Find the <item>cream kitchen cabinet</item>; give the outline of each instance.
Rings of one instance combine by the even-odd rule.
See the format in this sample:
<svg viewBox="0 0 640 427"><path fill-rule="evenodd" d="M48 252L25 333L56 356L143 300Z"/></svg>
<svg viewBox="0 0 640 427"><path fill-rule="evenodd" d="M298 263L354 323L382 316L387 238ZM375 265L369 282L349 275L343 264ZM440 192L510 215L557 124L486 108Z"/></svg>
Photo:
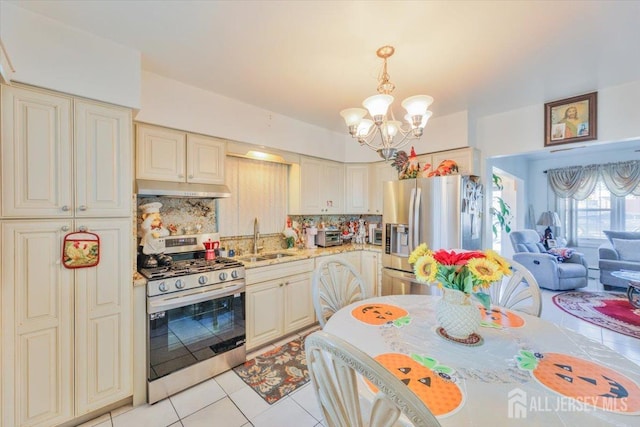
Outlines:
<svg viewBox="0 0 640 427"><path fill-rule="evenodd" d="M345 204L346 208L345 213L352 214L365 214L369 213L369 166L366 164L347 164L345 167L346 185L345 198Z"/></svg>
<svg viewBox="0 0 640 427"><path fill-rule="evenodd" d="M225 141L211 137L155 126L143 124L136 124L136 178L153 180L210 184L224 184L224 164L226 148Z"/></svg>
<svg viewBox="0 0 640 427"><path fill-rule="evenodd" d="M371 165L369 192L369 206L368 213L376 215L382 215L383 203L383 183L387 181L393 181L398 180L398 174L396 169L392 166L390 162L376 162Z"/></svg>
<svg viewBox="0 0 640 427"><path fill-rule="evenodd" d="M313 324L316 320L313 306L311 278L314 265L313 260L302 260L249 269L246 270L246 326L247 348L251 350L286 335Z"/></svg>
<svg viewBox="0 0 640 427"><path fill-rule="evenodd" d="M33 426L55 426L120 401L132 395L131 277L132 265L132 222L129 218L106 219L0 220L1 268L0 283L2 306L0 351L1 355L2 427ZM70 230L76 230L83 226L100 236L100 262L94 268L65 269L61 264L62 238Z"/></svg>
<svg viewBox="0 0 640 427"><path fill-rule="evenodd" d="M436 169L443 160L452 160L457 163L460 175L480 175L480 157L477 149L470 147L464 148L433 153L431 154L432 158L432 170Z"/></svg>
<svg viewBox="0 0 640 427"><path fill-rule="evenodd" d="M380 270L381 266L380 255L378 252L366 251L360 251L361 260L360 269L361 275L367 286L367 298L377 296L381 293L379 291L380 283L379 284L380 277Z"/></svg>
<svg viewBox="0 0 640 427"><path fill-rule="evenodd" d="M0 215L5 218L82 217L114 217L130 215L132 194L132 159L131 110L124 108L21 85L8 86L2 85L0 89L2 98L1 139L2 157L1 204Z"/></svg>
<svg viewBox="0 0 640 427"><path fill-rule="evenodd" d="M340 163L301 156L299 165L294 165L291 170L290 177L290 212L296 214L321 214L344 213L344 199L345 177L344 165Z"/></svg>

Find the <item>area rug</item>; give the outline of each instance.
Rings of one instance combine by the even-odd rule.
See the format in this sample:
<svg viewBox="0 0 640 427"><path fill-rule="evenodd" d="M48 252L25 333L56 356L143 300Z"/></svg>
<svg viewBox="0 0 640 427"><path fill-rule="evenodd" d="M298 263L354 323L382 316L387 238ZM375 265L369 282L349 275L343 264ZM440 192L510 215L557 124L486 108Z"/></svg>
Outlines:
<svg viewBox="0 0 640 427"><path fill-rule="evenodd" d="M268 351L234 368L235 373L268 403L272 404L308 382L309 378L304 349L304 337L293 340L283 345Z"/></svg>
<svg viewBox="0 0 640 427"><path fill-rule="evenodd" d="M629 336L640 339L640 309L635 309L629 302L625 293L599 292L589 292L571 291L558 294L553 296L553 300L554 304L564 311L589 323Z"/></svg>

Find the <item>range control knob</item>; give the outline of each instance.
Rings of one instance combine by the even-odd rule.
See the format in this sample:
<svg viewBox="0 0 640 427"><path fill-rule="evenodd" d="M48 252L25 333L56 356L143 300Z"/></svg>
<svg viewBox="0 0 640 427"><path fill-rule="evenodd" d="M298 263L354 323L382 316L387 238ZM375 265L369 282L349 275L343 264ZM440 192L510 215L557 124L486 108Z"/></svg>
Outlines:
<svg viewBox="0 0 640 427"><path fill-rule="evenodd" d="M204 275L203 275L198 278L198 283L202 285L206 284L208 280L208 277Z"/></svg>
<svg viewBox="0 0 640 427"><path fill-rule="evenodd" d="M234 269L231 273L231 277L234 279L237 279L238 277L238 272L235 270Z"/></svg>
<svg viewBox="0 0 640 427"><path fill-rule="evenodd" d="M223 281L227 280L227 274L226 272L222 272L219 274L219 278L222 282Z"/></svg>
<svg viewBox="0 0 640 427"><path fill-rule="evenodd" d="M185 287L185 283L180 279L177 279L175 283L175 287L178 289L183 289Z"/></svg>
<svg viewBox="0 0 640 427"><path fill-rule="evenodd" d="M158 287L161 292L167 292L168 290L168 288L165 282L161 282Z"/></svg>

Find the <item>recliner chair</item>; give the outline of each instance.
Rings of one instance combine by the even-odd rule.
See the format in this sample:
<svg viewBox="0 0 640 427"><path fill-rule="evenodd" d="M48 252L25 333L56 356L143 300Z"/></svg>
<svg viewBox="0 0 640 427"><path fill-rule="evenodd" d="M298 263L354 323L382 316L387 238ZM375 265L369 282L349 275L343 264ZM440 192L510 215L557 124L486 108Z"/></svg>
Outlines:
<svg viewBox="0 0 640 427"><path fill-rule="evenodd" d="M521 264L531 272L537 281L540 287L552 290L566 290L584 287L588 285L588 265L582 253L574 252L572 256L560 262L556 256L549 254L541 242L538 232L534 230L511 231L509 236L515 252L513 256L514 260Z"/></svg>

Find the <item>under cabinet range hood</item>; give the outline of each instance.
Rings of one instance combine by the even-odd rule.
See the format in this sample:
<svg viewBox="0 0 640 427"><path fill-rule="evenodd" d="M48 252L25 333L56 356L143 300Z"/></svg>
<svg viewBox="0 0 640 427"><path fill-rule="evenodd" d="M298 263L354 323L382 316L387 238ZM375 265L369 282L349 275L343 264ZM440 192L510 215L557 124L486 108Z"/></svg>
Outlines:
<svg viewBox="0 0 640 427"><path fill-rule="evenodd" d="M227 185L219 184L179 183L175 182L147 180L136 180L136 193L140 196L166 196L192 198L224 198L232 196Z"/></svg>

